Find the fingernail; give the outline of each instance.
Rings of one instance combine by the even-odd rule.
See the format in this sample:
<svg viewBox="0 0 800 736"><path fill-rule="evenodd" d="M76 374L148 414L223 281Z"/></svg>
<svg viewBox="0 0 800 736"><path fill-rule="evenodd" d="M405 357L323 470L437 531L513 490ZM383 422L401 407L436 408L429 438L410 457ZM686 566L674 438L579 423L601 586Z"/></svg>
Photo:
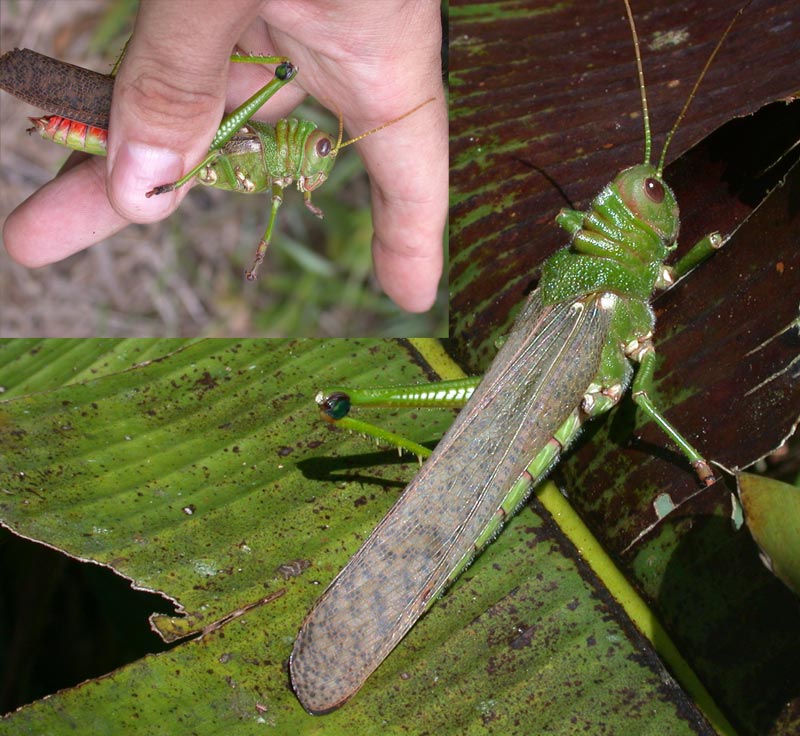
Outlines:
<svg viewBox="0 0 800 736"><path fill-rule="evenodd" d="M176 181L182 176L183 158L171 150L133 142L125 142L119 148L109 177L110 193L113 197L115 206L129 219L146 221L162 217L169 213L173 207L174 193L169 193L148 197L144 196L155 187Z"/></svg>

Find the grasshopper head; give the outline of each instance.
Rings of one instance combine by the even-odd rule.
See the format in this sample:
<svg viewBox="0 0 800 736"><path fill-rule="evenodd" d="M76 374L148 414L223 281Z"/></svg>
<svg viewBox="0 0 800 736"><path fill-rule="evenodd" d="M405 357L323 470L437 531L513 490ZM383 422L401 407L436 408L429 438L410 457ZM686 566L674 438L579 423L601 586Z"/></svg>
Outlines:
<svg viewBox="0 0 800 736"><path fill-rule="evenodd" d="M307 136L304 146L304 154L301 165L301 173L304 191L313 191L326 181L330 172L333 167L338 149L335 139L323 131L316 129Z"/></svg>
<svg viewBox="0 0 800 736"><path fill-rule="evenodd" d="M407 117L434 99L430 98L402 115L390 121L346 141L342 142L343 130L343 117L339 114L339 127L338 138L334 141L333 137L321 131L316 130L309 134L306 140L300 180L304 191L312 191L321 185L327 178L333 166L339 150L365 138Z"/></svg>
<svg viewBox="0 0 800 736"><path fill-rule="evenodd" d="M342 142L343 130L343 117L339 114L339 131L337 140L320 130L315 130L308 135L305 144L303 161L301 165L301 173L302 190L310 192L320 186L327 178L333 166L339 150L365 138L409 116L428 103L435 100L430 98L402 115L390 121L346 141Z"/></svg>
<svg viewBox="0 0 800 736"><path fill-rule="evenodd" d="M672 244L677 238L679 226L679 211L675 196L655 167L649 164L641 164L626 169L619 173L612 183L612 187L618 192L622 200L634 215L648 225L668 244Z"/></svg>

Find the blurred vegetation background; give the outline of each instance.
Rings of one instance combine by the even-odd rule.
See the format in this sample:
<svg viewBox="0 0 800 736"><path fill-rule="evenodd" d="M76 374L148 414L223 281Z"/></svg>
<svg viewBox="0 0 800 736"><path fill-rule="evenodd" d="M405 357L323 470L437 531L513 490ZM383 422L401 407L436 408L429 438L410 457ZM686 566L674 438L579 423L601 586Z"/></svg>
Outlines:
<svg viewBox="0 0 800 736"><path fill-rule="evenodd" d="M314 201L326 213L323 221L310 215L295 188L288 188L267 259L255 284L246 283L243 277L268 220L268 195L239 196L196 185L173 216L155 225L133 225L99 245L42 269L30 270L12 262L3 249L0 253L0 334L7 336L306 336L447 336L447 262L435 307L423 315L410 315L397 308L382 292L372 274L369 182L354 146L343 151L329 181L315 193ZM0 0L0 53L23 46L96 71L109 71L128 37L138 5L135 0ZM0 94L0 219L5 220L10 211L55 175L70 152L25 133L32 108L5 93ZM337 119L311 100L294 111L297 117L312 119L327 131L337 131Z"/></svg>

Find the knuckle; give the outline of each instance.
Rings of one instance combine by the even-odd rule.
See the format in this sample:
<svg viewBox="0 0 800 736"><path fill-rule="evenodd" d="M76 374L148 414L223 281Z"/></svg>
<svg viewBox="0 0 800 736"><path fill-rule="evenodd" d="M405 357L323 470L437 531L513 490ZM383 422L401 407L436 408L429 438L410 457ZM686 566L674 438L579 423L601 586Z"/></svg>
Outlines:
<svg viewBox="0 0 800 736"><path fill-rule="evenodd" d="M203 115L221 103L219 96L206 84L205 88L195 80L171 79L160 73L145 71L136 76L125 90L126 102L136 109L138 119L145 124L168 127L177 116L191 119Z"/></svg>

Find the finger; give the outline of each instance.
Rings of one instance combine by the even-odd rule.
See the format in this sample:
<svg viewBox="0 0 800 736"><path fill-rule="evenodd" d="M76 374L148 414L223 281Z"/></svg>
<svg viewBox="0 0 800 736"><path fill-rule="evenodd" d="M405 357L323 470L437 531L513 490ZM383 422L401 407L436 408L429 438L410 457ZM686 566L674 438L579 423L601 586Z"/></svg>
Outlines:
<svg viewBox="0 0 800 736"><path fill-rule="evenodd" d="M3 227L3 241L11 257L22 265L33 268L53 263L88 247L123 229L129 222L112 208L106 195L105 174L105 162L96 156L66 171L37 191L10 214Z"/></svg>
<svg viewBox="0 0 800 736"><path fill-rule="evenodd" d="M257 14L261 0L239 0L235 3L220 3L213 0L150 0L141 4L133 35L116 81L110 119L108 152L109 198L121 216L136 222L148 222L161 219L175 209L184 192L172 192L148 198L144 194L155 186L173 182L203 159L223 114L229 55L245 25Z"/></svg>
<svg viewBox="0 0 800 736"><path fill-rule="evenodd" d="M402 308L412 312L427 311L434 303L442 270L444 229L447 213L448 161L446 111L442 97L432 105L429 113L412 122L413 117L398 123L399 131L387 131L386 140L378 146L378 152L364 154L371 180L374 234L372 247L376 274L386 293Z"/></svg>
<svg viewBox="0 0 800 736"><path fill-rule="evenodd" d="M443 238L448 206L448 131L446 107L442 90L440 86L434 89L434 101L408 117L362 142L362 155L370 175L374 231L373 252L376 274L386 293L401 307L412 312L426 311L434 303L442 269L443 253Z"/></svg>
<svg viewBox="0 0 800 736"><path fill-rule="evenodd" d="M438 4L424 2L399 6L398 13L384 15L381 22L387 31L393 29L399 41L384 48L380 55L351 57L347 72L330 78L349 85L349 101L344 105L348 134L357 135L374 126L397 118L429 98L434 101L357 144L370 176L374 227L373 252L376 274L385 291L404 309L417 312L428 310L435 300L443 259L443 238L447 212L448 158L448 137L447 114L440 70L441 29ZM414 39L411 49L404 39Z"/></svg>

